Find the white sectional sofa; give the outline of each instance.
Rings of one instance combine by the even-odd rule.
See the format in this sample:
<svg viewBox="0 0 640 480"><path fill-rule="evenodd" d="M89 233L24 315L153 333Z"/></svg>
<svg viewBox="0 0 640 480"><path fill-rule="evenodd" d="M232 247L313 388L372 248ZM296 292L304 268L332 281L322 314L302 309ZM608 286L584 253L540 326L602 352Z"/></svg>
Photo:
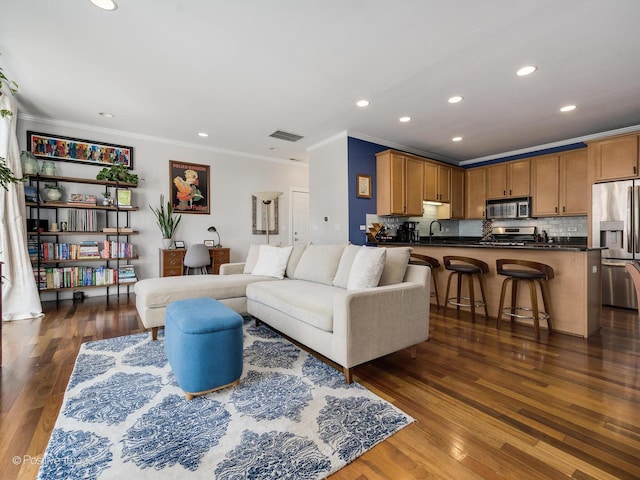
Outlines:
<svg viewBox="0 0 640 480"><path fill-rule="evenodd" d="M205 296L217 299L240 313L247 313L341 366L347 382L352 381L352 367L425 341L429 337L430 271L428 267L408 264L410 248L378 249L348 245L310 245L297 247L252 246L246 262L222 265L219 275L202 275L142 280L136 284L136 305L143 324L154 332L164 323L164 310L169 302L179 299Z"/></svg>

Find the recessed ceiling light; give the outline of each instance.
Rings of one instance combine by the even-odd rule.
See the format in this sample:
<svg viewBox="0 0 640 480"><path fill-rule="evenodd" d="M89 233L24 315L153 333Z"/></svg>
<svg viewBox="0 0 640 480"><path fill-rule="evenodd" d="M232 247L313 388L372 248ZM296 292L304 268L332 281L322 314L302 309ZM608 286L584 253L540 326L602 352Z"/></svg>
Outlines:
<svg viewBox="0 0 640 480"><path fill-rule="evenodd" d="M280 149L277 147L273 147L273 146L269 148L271 151L277 151Z"/></svg>
<svg viewBox="0 0 640 480"><path fill-rule="evenodd" d="M114 118L115 115L107 112L100 112L99 115L106 118Z"/></svg>
<svg viewBox="0 0 640 480"><path fill-rule="evenodd" d="M90 0L92 4L99 8L104 9L102 10L112 11L116 10L118 7L115 1L113 0Z"/></svg>
<svg viewBox="0 0 640 480"><path fill-rule="evenodd" d="M399 121L403 123L406 123L411 121L411 117L407 116L404 116L399 118Z"/></svg>
<svg viewBox="0 0 640 480"><path fill-rule="evenodd" d="M209 136L208 133L204 132L200 132L199 131L198 136L202 137L206 137L205 138Z"/></svg>
<svg viewBox="0 0 640 480"><path fill-rule="evenodd" d="M525 76L529 75L533 73L537 70L537 67L533 66L525 66L521 68L516 72L517 77L518 76Z"/></svg>
<svg viewBox="0 0 640 480"><path fill-rule="evenodd" d="M454 142L458 142L462 141L463 137L459 136L457 136L450 139Z"/></svg>
<svg viewBox="0 0 640 480"><path fill-rule="evenodd" d="M452 104L461 102L463 99L463 97L461 96L453 96L448 99L449 104L450 103L452 103Z"/></svg>
<svg viewBox="0 0 640 480"><path fill-rule="evenodd" d="M572 111L576 109L576 105L567 105L560 108L561 113L562 112L568 112Z"/></svg>
<svg viewBox="0 0 640 480"><path fill-rule="evenodd" d="M363 108L369 106L370 102L369 101L365 99L362 99L358 101L357 100L356 105L359 107Z"/></svg>

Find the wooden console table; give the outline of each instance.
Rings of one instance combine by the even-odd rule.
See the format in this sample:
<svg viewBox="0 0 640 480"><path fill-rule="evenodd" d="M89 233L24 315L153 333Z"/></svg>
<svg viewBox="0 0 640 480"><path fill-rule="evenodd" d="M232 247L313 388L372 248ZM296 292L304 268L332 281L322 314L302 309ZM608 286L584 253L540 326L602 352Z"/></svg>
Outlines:
<svg viewBox="0 0 640 480"><path fill-rule="evenodd" d="M176 248L178 249L159 249L159 271L161 277L174 276L179 276L184 275L184 266L183 262L187 249ZM211 259L210 271L214 274L218 274L220 265L226 263L230 263L230 248L217 247L208 248Z"/></svg>

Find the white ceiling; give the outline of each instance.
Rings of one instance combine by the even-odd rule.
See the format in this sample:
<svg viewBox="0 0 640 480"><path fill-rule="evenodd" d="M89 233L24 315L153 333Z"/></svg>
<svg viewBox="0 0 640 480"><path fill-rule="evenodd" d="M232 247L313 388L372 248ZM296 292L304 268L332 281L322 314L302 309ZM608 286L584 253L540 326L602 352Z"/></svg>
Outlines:
<svg viewBox="0 0 640 480"><path fill-rule="evenodd" d="M308 148L342 132L460 163L640 124L640 0L322 0L119 0L116 12L101 11L86 0L3 0L0 7L0 67L21 86L17 97L22 114L179 141L263 157L307 159ZM301 135L305 138L294 143L268 137L277 128ZM534 64L540 69L530 77L517 78L514 71L526 64ZM560 114L559 107L572 103L579 107L572 113ZM372 105L362 110L354 105L357 99L368 98ZM454 106L446 102L454 94L465 96L463 102ZM397 121L404 114L413 118L407 125ZM97 114L106 111L116 115L110 120ZM456 134L465 138L460 143L450 141ZM200 131L209 132L208 139L196 136Z"/></svg>

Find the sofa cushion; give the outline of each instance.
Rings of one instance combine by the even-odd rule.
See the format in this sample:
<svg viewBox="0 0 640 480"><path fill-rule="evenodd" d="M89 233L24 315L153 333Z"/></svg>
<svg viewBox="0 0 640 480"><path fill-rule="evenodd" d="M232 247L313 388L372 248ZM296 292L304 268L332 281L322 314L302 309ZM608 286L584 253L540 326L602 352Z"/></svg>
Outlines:
<svg viewBox="0 0 640 480"><path fill-rule="evenodd" d="M300 321L329 332L333 331L333 306L336 295L347 295L346 290L333 286L297 280L286 280L282 281L255 283L247 287L247 298L251 300L268 306Z"/></svg>
<svg viewBox="0 0 640 480"><path fill-rule="evenodd" d="M386 249L380 248L362 246L356 255L349 275L349 279L347 287L348 290L356 290L375 287L378 285L381 275L385 265Z"/></svg>
<svg viewBox="0 0 640 480"><path fill-rule="evenodd" d="M386 248L387 254L386 252L385 266L378 285L382 286L398 284L403 282L409 260L410 254L413 249L410 247L396 247L394 248Z"/></svg>
<svg viewBox="0 0 640 480"><path fill-rule="evenodd" d="M144 302L146 308L158 308L163 307L172 302L186 298L207 297L219 300L242 297L246 296L246 286L251 283L275 280L274 278L240 274L222 275L198 275L154 278L146 279L136 283L134 288L137 298Z"/></svg>
<svg viewBox="0 0 640 480"><path fill-rule="evenodd" d="M360 246L349 244L345 248L341 256L337 271L332 284L339 287L346 289L349 279L349 275L356 255L360 249Z"/></svg>
<svg viewBox="0 0 640 480"><path fill-rule="evenodd" d="M247 274L251 274L257 262L259 257L259 253L260 245L250 245L245 264L244 268L243 273Z"/></svg>
<svg viewBox="0 0 640 480"><path fill-rule="evenodd" d="M299 261L307 246L307 244L303 244L299 245L294 246L288 261L286 271L286 276L290 278L294 278L294 273Z"/></svg>
<svg viewBox="0 0 640 480"><path fill-rule="evenodd" d="M252 275L272 277L280 279L283 279L288 260L292 250L292 247L279 247L268 245L261 245L258 260L252 271Z"/></svg>
<svg viewBox="0 0 640 480"><path fill-rule="evenodd" d="M294 279L303 280L331 285L337 271L339 262L346 244L332 245L321 245L309 244L302 255L294 273Z"/></svg>

